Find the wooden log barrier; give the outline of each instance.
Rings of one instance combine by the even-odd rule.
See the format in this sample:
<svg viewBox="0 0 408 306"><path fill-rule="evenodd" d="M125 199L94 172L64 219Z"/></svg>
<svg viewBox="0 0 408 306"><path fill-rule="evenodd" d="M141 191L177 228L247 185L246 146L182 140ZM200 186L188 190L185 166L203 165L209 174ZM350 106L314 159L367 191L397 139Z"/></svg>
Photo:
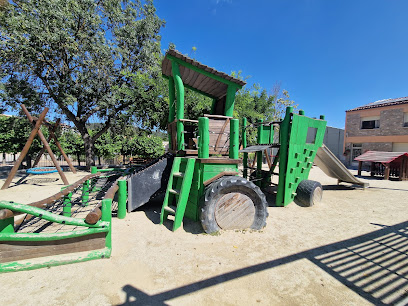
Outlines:
<svg viewBox="0 0 408 306"><path fill-rule="evenodd" d="M28 204L27 205L36 207L41 208L46 208L50 206L56 201L72 192L73 191L86 181L92 178L97 177L101 175L101 173L97 173L93 174L89 174L73 184L68 186L68 187L54 195L42 200L38 201ZM0 210L0 220L3 220L20 214L22 214L18 212L14 212L11 210L7 209L4 209Z"/></svg>

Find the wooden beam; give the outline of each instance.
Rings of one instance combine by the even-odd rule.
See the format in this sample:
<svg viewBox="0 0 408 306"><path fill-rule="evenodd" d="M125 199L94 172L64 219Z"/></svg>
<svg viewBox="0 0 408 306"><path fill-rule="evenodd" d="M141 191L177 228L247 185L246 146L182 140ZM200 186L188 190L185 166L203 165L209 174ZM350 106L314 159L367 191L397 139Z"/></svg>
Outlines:
<svg viewBox="0 0 408 306"><path fill-rule="evenodd" d="M238 175L238 172L230 171L223 171L210 179L206 180L203 184L205 186L209 185L211 183L219 178L223 177L224 176L234 176Z"/></svg>
<svg viewBox="0 0 408 306"><path fill-rule="evenodd" d="M32 131L23 149L20 154L19 158L18 158L10 172L8 177L3 185L1 189L3 190L7 188L8 188L18 169L26 155L34 139L34 138L39 131L41 125L49 109L45 108L41 114Z"/></svg>
<svg viewBox="0 0 408 306"><path fill-rule="evenodd" d="M42 133L41 130L38 130L38 134L47 151L51 158L53 162L53 163L57 170L61 178L65 185L68 185L69 183L66 177L58 163L53 153L49 144ZM28 119L29 119L30 123L34 124L34 121L32 117L24 105L22 104L21 106Z"/></svg>
<svg viewBox="0 0 408 306"><path fill-rule="evenodd" d="M51 132L56 131L54 130L58 127L60 120L60 118L58 118L55 124L51 126L52 125L47 125L49 130L50 136L49 134L48 141L49 143L52 139L52 137ZM46 149L44 145L43 147L37 155L37 156L33 165L33 168L35 168L38 164L40 160ZM36 122L37 118L33 116L33 118Z"/></svg>

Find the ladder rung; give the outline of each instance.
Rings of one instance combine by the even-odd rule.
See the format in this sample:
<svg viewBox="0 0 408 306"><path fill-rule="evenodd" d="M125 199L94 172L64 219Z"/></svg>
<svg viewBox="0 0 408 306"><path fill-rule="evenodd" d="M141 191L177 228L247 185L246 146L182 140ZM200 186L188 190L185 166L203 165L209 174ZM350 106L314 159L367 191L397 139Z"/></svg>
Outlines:
<svg viewBox="0 0 408 306"><path fill-rule="evenodd" d="M178 195L180 194L180 191L175 189L170 189L169 192L173 194Z"/></svg>
<svg viewBox="0 0 408 306"><path fill-rule="evenodd" d="M184 177L184 173L180 172L176 172L172 175L175 177L180 177L180 178Z"/></svg>
<svg viewBox="0 0 408 306"><path fill-rule="evenodd" d="M174 206L166 206L165 208L164 206L164 211L166 211L168 213L175 215L176 211L176 207Z"/></svg>

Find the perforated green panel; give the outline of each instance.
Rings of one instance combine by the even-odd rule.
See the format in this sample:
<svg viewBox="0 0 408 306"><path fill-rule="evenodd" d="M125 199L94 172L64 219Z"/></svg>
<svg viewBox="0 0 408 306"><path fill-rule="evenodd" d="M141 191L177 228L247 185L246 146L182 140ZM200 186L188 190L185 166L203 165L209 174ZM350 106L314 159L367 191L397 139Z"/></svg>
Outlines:
<svg viewBox="0 0 408 306"><path fill-rule="evenodd" d="M276 204L285 206L291 202L292 202L296 194L296 189L301 181L307 179L318 149L322 145L327 122L319 119L314 119L297 114L293 114L290 132L287 160L287 165L285 178L283 183L285 187L284 190L283 203L278 203ZM314 138L314 141L307 143L307 138ZM279 182L280 185L283 182ZM308 131L310 135L308 136Z"/></svg>

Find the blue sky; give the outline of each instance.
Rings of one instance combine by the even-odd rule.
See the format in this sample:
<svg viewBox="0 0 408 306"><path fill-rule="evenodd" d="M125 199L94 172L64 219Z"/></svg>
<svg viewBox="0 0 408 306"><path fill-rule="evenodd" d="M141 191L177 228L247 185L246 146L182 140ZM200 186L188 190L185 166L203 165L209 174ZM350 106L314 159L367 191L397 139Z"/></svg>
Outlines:
<svg viewBox="0 0 408 306"><path fill-rule="evenodd" d="M199 61L227 73L242 70L244 76L251 76L249 84L258 83L267 90L271 90L276 83L280 83L282 89L288 90L291 97L308 116L315 117L324 114L330 126L344 128L345 110L382 99L408 96L408 27L407 23L408 1L404 0L258 0L155 0L158 16L166 21L166 25L162 32L162 48L167 49L169 42L174 42L178 51L191 55L193 45L197 50L193 56Z"/></svg>

